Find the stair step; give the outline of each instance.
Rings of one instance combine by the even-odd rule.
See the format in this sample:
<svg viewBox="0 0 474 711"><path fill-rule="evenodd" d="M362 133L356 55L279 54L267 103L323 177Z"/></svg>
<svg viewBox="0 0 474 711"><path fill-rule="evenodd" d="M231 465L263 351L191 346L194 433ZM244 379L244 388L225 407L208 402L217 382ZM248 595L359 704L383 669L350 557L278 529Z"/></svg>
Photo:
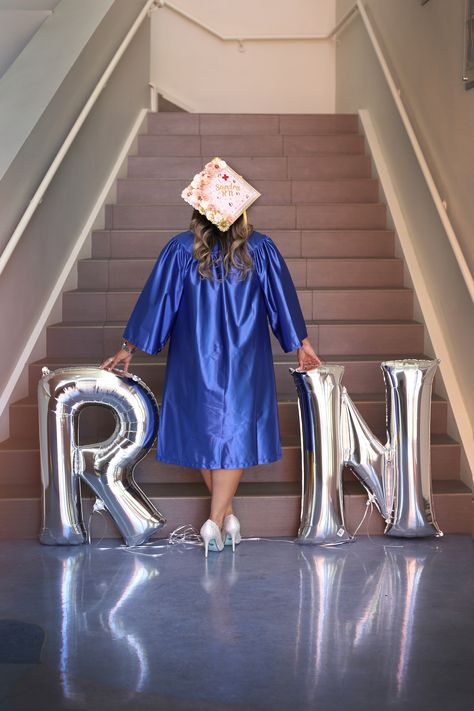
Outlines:
<svg viewBox="0 0 474 711"><path fill-rule="evenodd" d="M157 135L190 135L195 134L208 135L283 134L318 134L359 132L358 114L320 114L316 115L274 114L201 114L179 113L149 113L147 117L147 133Z"/></svg>
<svg viewBox="0 0 474 711"><path fill-rule="evenodd" d="M392 230L382 229L374 229L358 230L354 229L334 230L286 230L273 228L267 233L275 242L285 258L307 257L332 258L354 258L377 257L381 258L394 257L394 234ZM111 230L95 230L92 234L92 255L93 259L110 258L133 258L137 259L152 258L156 259L163 247L175 234L175 230Z"/></svg>
<svg viewBox="0 0 474 711"><path fill-rule="evenodd" d="M31 435L37 438L38 432L38 421L37 398L35 393L11 404L11 423L10 439L20 439ZM385 428L386 406L384 393L360 394L351 392L350 396L364 419L373 432L381 441L385 441ZM278 408L281 436L286 442L287 437L299 438L299 425L297 408L296 391L279 397ZM459 446L457 442L445 434L446 424L447 401L433 393L431 405L431 422L432 444L448 446ZM98 428L102 436L112 422L111 418L104 418L104 422L99 423ZM89 428L86 433L90 431L92 426L90 419L86 417L84 427ZM161 395L157 391L156 396L159 403L161 403ZM436 435L436 440L432 439ZM448 478L446 474L443 478Z"/></svg>
<svg viewBox="0 0 474 711"><path fill-rule="evenodd" d="M226 159L226 155L239 156L315 156L327 154L364 154L364 136L354 133L332 133L316 135L299 135L287 136L274 134L206 135L164 135L143 134L138 136L138 155L145 156L167 157L213 155Z"/></svg>
<svg viewBox="0 0 474 711"><path fill-rule="evenodd" d="M235 511L241 522L243 536L296 536L300 517L301 494L300 484L295 482L271 482L253 483L241 482L235 498ZM167 524L160 531L157 537L166 539L173 529L187 522L197 529L208 516L209 493L202 482L186 484L144 484L143 489L156 507L167 519ZM0 539L37 538L40 526L40 485L24 487L5 485L0 487ZM472 491L460 481L448 480L433 481L434 506L437 522L444 533L471 533ZM345 483L344 491L345 519L348 530L353 532L365 513L367 496L362 486L356 480ZM118 532L109 516L92 516L92 537L118 537ZM384 521L375 511L358 531L357 536L383 533ZM84 521L88 520L94 499L88 496L84 485Z"/></svg>
<svg viewBox="0 0 474 711"><path fill-rule="evenodd" d="M327 363L336 363L345 367L343 382L349 392L363 393L367 396L384 390L384 383L382 371L380 365L382 361L392 359L394 355L385 353L379 355L343 355L325 354L314 348L323 361ZM163 392L165 368L168 348L168 343L161 352L155 356L141 355L139 351L134 357L131 372L136 373L156 393ZM37 383L41 376L41 367L46 366L53 370L78 364L93 366L98 366L103 358L82 356L75 353L71 356L56 357L50 356L30 364L29 369L29 393L36 393ZM295 394L294 382L288 369L297 367L297 361L293 354L286 355L282 353L274 357L274 365L277 388L278 400ZM107 351L104 358L115 353L122 339L118 337ZM426 359L431 357L423 354L421 349L409 355L414 358Z"/></svg>
<svg viewBox="0 0 474 711"><path fill-rule="evenodd" d="M384 229L386 225L386 206L381 203L321 203L316 206L306 204L290 205L261 205L257 203L249 208L248 213L250 222L259 226L260 232L270 228L335 229ZM192 213L190 207L184 203L173 205L167 204L159 205L111 204L106 206L105 228L110 229L167 229L184 230L188 229Z"/></svg>
<svg viewBox="0 0 474 711"><path fill-rule="evenodd" d="M298 296L305 319L316 319L321 313L328 319L335 319L348 321L353 319L360 320L382 319L388 322L395 319L410 319L413 315L413 290L406 288L380 288L367 289L361 288L345 289L341 288L297 289ZM65 321L76 322L120 321L128 319L141 291L138 287L134 289L106 290L91 290L79 289L63 292L63 317Z"/></svg>
<svg viewBox="0 0 474 711"><path fill-rule="evenodd" d="M256 179L313 179L320 180L371 177L371 161L369 156L358 154L338 154L296 157L292 156L256 156L232 155L227 152L224 160L250 182ZM128 156L128 177L180 179L190 181L193 175L201 171L204 164L213 159L215 155L203 156Z"/></svg>
<svg viewBox="0 0 474 711"><path fill-rule="evenodd" d="M259 204L324 203L377 203L379 192L378 181L370 178L319 181L311 180L258 180L252 182L254 188L260 192ZM118 204L182 204L181 192L188 185L189 180L179 180L127 178L122 178L117 181L118 194L117 199Z"/></svg>
<svg viewBox="0 0 474 711"><path fill-rule="evenodd" d="M12 406L13 427L11 438L0 444L0 484L30 485L41 480L40 469L37 406L35 402ZM301 474L301 447L299 431L285 432L285 424L291 425L292 430L296 430L298 422L297 403L283 403L279 401L279 414L282 431L281 438L283 457L281 461L246 468L242 480L246 482L299 481ZM459 479L460 444L447 435L432 432L430 441L431 473L433 479ZM138 463L134 472L138 482L170 482L183 483L195 481L196 470L155 460L156 442L147 456ZM103 441L114 431L114 421L111 412L99 407L91 407L82 411L80 423L80 444L90 444ZM385 403L378 403L379 416L371 430L381 443L386 443L386 437L384 428ZM362 416L367 412L371 421L369 408L353 399ZM344 480L351 480L354 475L347 467L344 473ZM432 412L436 414L436 403L432 404ZM99 418L99 410L106 416Z"/></svg>
<svg viewBox="0 0 474 711"><path fill-rule="evenodd" d="M355 288L403 288L403 262L397 258L312 258L300 257L302 258L286 259L287 266L297 289L308 287L315 288L330 287ZM154 265L156 258L145 259L84 259L78 261L78 284L80 289L95 290L121 289L142 289Z"/></svg>

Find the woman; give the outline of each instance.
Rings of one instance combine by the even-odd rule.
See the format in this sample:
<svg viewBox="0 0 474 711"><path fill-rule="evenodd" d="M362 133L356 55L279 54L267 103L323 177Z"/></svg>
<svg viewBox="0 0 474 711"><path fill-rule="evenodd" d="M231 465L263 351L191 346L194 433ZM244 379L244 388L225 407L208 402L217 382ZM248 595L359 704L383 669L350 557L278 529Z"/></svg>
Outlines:
<svg viewBox="0 0 474 711"><path fill-rule="evenodd" d="M300 369L312 368L322 364L310 343L295 287L283 258L271 238L255 231L246 221L246 208L260 195L222 160L215 157L181 194L195 208L189 230L172 237L163 248L137 301L123 334L125 340L120 350L100 365L109 371L122 362L126 372L136 347L150 354L159 353L170 337L160 416L156 460L200 469L211 496L211 513L200 529L207 558L208 550L221 551L226 544L232 544L233 551L241 539L239 522L233 511L233 498L245 467L282 459L274 370L268 321L284 352L296 351Z"/></svg>

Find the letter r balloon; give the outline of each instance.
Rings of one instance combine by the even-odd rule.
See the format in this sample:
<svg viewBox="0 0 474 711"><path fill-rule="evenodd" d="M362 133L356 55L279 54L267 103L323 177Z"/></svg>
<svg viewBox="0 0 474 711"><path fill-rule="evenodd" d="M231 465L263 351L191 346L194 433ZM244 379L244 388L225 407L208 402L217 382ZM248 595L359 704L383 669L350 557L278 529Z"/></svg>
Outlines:
<svg viewBox="0 0 474 711"><path fill-rule="evenodd" d="M133 468L147 454L155 439L158 427L158 406L152 392L137 376L120 371L120 375L97 367L77 366L52 371L43 367L43 376L38 383L39 429L42 488L42 526L39 540L44 544L74 545L86 543L86 530L84 525L80 484L85 481L97 498L96 503L102 505L111 515L128 546L144 543L167 522L133 479ZM111 409L115 420L115 429L107 440L82 446L78 442L79 416L84 407L97 403Z"/></svg>

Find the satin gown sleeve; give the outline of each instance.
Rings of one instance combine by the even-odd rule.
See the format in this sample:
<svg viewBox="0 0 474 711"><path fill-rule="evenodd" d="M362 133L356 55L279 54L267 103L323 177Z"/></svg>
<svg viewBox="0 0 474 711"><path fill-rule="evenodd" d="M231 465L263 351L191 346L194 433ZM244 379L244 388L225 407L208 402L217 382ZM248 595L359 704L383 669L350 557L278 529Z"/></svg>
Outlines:
<svg viewBox="0 0 474 711"><path fill-rule="evenodd" d="M265 235L254 255L255 266L263 292L269 321L273 332L285 353L301 348L301 341L308 335L304 318L293 281L285 261L272 239Z"/></svg>
<svg viewBox="0 0 474 711"><path fill-rule="evenodd" d="M183 289L186 254L176 238L171 238L161 251L136 303L123 333L123 337L143 351L152 355L156 354L163 349L170 334L176 315L182 294Z"/></svg>

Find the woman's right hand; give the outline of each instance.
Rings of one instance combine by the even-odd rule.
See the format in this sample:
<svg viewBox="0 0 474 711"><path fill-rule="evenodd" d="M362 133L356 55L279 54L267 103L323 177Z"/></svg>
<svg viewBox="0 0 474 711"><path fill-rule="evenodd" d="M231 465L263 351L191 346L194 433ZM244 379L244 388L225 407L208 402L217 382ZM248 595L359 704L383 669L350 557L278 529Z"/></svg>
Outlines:
<svg viewBox="0 0 474 711"><path fill-rule="evenodd" d="M128 373L128 368L133 356L133 354L121 348L115 355L106 359L101 363L99 367L110 371L117 367L119 363L124 362L123 371Z"/></svg>
<svg viewBox="0 0 474 711"><path fill-rule="evenodd" d="M305 370L317 367L322 364L322 362L314 351L308 338L302 339L302 346L297 349L297 356L300 370Z"/></svg>

